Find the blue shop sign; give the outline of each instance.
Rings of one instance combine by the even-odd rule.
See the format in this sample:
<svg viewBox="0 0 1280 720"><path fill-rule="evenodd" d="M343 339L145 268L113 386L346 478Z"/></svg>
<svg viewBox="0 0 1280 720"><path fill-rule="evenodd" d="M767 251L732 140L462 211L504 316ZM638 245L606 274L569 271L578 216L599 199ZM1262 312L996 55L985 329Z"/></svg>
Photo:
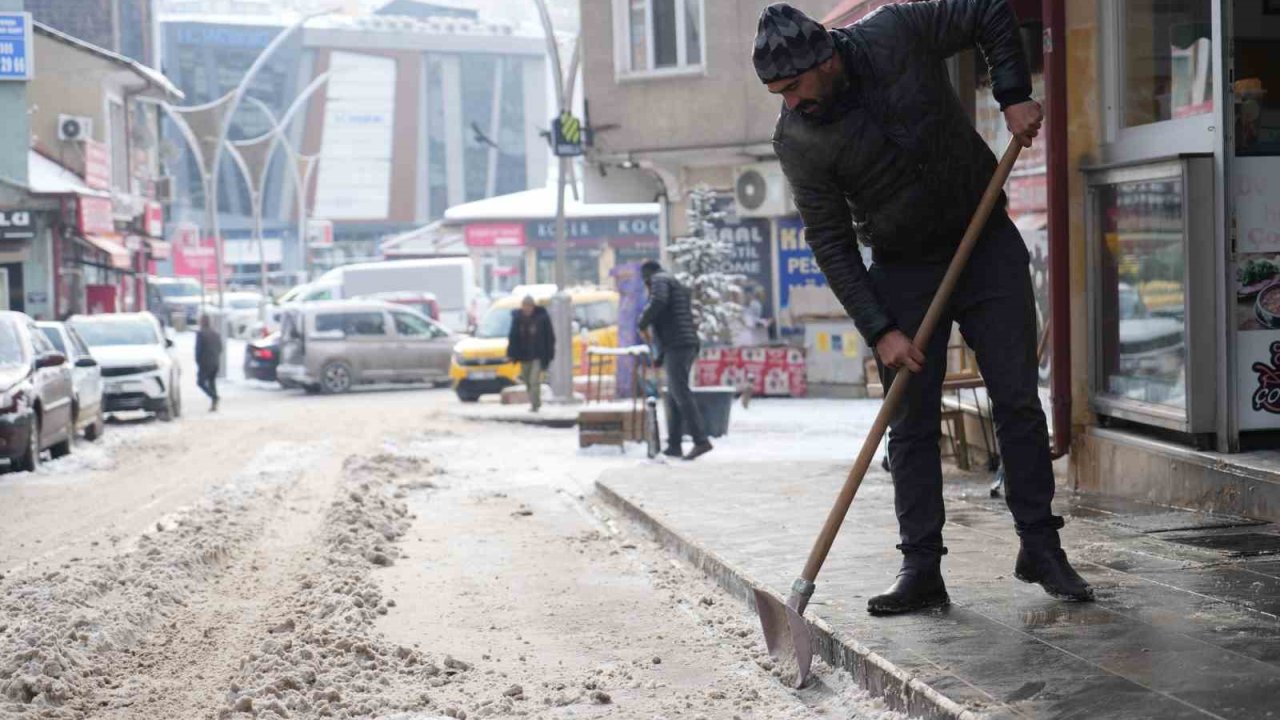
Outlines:
<svg viewBox="0 0 1280 720"><path fill-rule="evenodd" d="M33 77L34 67L31 13L25 12L0 13L0 81L28 81Z"/></svg>

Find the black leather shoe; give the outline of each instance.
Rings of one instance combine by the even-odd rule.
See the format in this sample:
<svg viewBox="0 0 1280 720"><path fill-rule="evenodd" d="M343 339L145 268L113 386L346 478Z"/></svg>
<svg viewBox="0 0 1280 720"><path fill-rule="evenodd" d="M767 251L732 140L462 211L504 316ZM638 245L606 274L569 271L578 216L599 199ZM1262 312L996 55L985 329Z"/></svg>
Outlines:
<svg viewBox="0 0 1280 720"><path fill-rule="evenodd" d="M1090 602L1095 599L1093 590L1089 585L1071 566L1064 551L1059 548L1030 548L1023 546L1018 555L1015 568L1015 577L1026 583L1038 583L1051 596L1061 600L1073 602Z"/></svg>
<svg viewBox="0 0 1280 720"><path fill-rule="evenodd" d="M677 446L671 446L663 451L663 455L670 457L677 458L683 458L683 452L681 448Z"/></svg>
<svg viewBox="0 0 1280 720"><path fill-rule="evenodd" d="M685 455L683 459L686 461L691 461L711 451L713 448L712 444L708 441L694 446L689 453Z"/></svg>
<svg viewBox="0 0 1280 720"><path fill-rule="evenodd" d="M885 592L870 599L867 608L869 613L875 615L887 615L904 613L949 605L949 599L942 576L938 560L919 561L905 560L894 584Z"/></svg>

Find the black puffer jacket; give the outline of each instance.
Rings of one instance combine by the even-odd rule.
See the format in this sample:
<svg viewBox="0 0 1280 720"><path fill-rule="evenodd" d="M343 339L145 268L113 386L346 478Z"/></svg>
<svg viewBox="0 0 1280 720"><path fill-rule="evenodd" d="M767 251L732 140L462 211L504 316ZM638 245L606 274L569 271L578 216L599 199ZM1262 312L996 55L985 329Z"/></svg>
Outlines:
<svg viewBox="0 0 1280 720"><path fill-rule="evenodd" d="M525 317L520 309L512 310L513 317L508 339L507 357L516 361L522 361L540 360L544 367L549 365L554 358L555 352L555 339L554 330L547 309L536 305L530 317Z"/></svg>
<svg viewBox="0 0 1280 720"><path fill-rule="evenodd" d="M653 326L661 351L698 347L699 341L692 313L690 291L671 274L664 271L654 275L650 280L648 301L638 322L639 329L646 330Z"/></svg>
<svg viewBox="0 0 1280 720"><path fill-rule="evenodd" d="M996 98L1002 108L1030 99L1031 82L1014 14L1006 0L934 0L886 6L847 28L831 31L849 79L848 89L821 117L813 118L783 108L773 141L806 227L805 237L834 292L870 345L895 325L872 290L856 244L858 240L872 248L876 262L912 262L946 260L954 251L996 165L995 157L968 119L950 82L943 60L962 50L978 46L989 64Z"/></svg>

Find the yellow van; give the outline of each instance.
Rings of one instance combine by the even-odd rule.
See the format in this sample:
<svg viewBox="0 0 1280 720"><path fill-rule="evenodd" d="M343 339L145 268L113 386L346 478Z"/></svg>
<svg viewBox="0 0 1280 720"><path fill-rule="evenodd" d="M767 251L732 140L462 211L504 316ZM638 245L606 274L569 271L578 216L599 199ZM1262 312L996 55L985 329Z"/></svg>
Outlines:
<svg viewBox="0 0 1280 720"><path fill-rule="evenodd" d="M457 396L464 402L476 402L482 395L502 392L504 388L519 383L519 365L506 357L508 338L514 311L519 308L523 295L513 295L494 301L479 323L474 337L467 338L455 344L450 373ZM587 345L617 347L619 294L613 291L591 289L569 290L574 317L573 359L574 375L586 375L583 354ZM534 297L540 305L546 306L551 298L545 294Z"/></svg>

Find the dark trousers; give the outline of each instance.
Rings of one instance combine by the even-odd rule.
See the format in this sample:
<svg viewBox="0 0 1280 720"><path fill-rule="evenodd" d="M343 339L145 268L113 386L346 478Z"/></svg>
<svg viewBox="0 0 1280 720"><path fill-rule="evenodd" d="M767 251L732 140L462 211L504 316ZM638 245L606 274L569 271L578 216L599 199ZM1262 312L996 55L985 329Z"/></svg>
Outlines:
<svg viewBox="0 0 1280 720"><path fill-rule="evenodd" d="M668 409L669 426L668 431L668 447L680 448L685 432L691 436L695 445L706 443L708 439L705 430L705 426L689 384L691 371L700 349L696 347L669 349L665 351L663 360L668 382L671 405Z"/></svg>
<svg viewBox="0 0 1280 720"><path fill-rule="evenodd" d="M197 386L212 400L217 400L218 396L216 384L216 380L219 369L215 366L211 368L198 368Z"/></svg>
<svg viewBox="0 0 1280 720"><path fill-rule="evenodd" d="M951 298L949 309L930 340L923 372L911 378L904 404L890 423L889 450L902 552L945 555L942 534L944 519L940 449L941 393L952 321L956 321L967 344L973 348L992 403L995 429L1006 473L1006 499L1023 543L1057 547L1062 518L1052 515L1051 504L1055 490L1045 417L1038 396L1037 324L1027 249L1016 227L1002 211L991 218ZM875 263L869 271L876 291L903 333L913 337L946 270L946 264ZM886 388L891 384L894 373L881 366L880 373Z"/></svg>

